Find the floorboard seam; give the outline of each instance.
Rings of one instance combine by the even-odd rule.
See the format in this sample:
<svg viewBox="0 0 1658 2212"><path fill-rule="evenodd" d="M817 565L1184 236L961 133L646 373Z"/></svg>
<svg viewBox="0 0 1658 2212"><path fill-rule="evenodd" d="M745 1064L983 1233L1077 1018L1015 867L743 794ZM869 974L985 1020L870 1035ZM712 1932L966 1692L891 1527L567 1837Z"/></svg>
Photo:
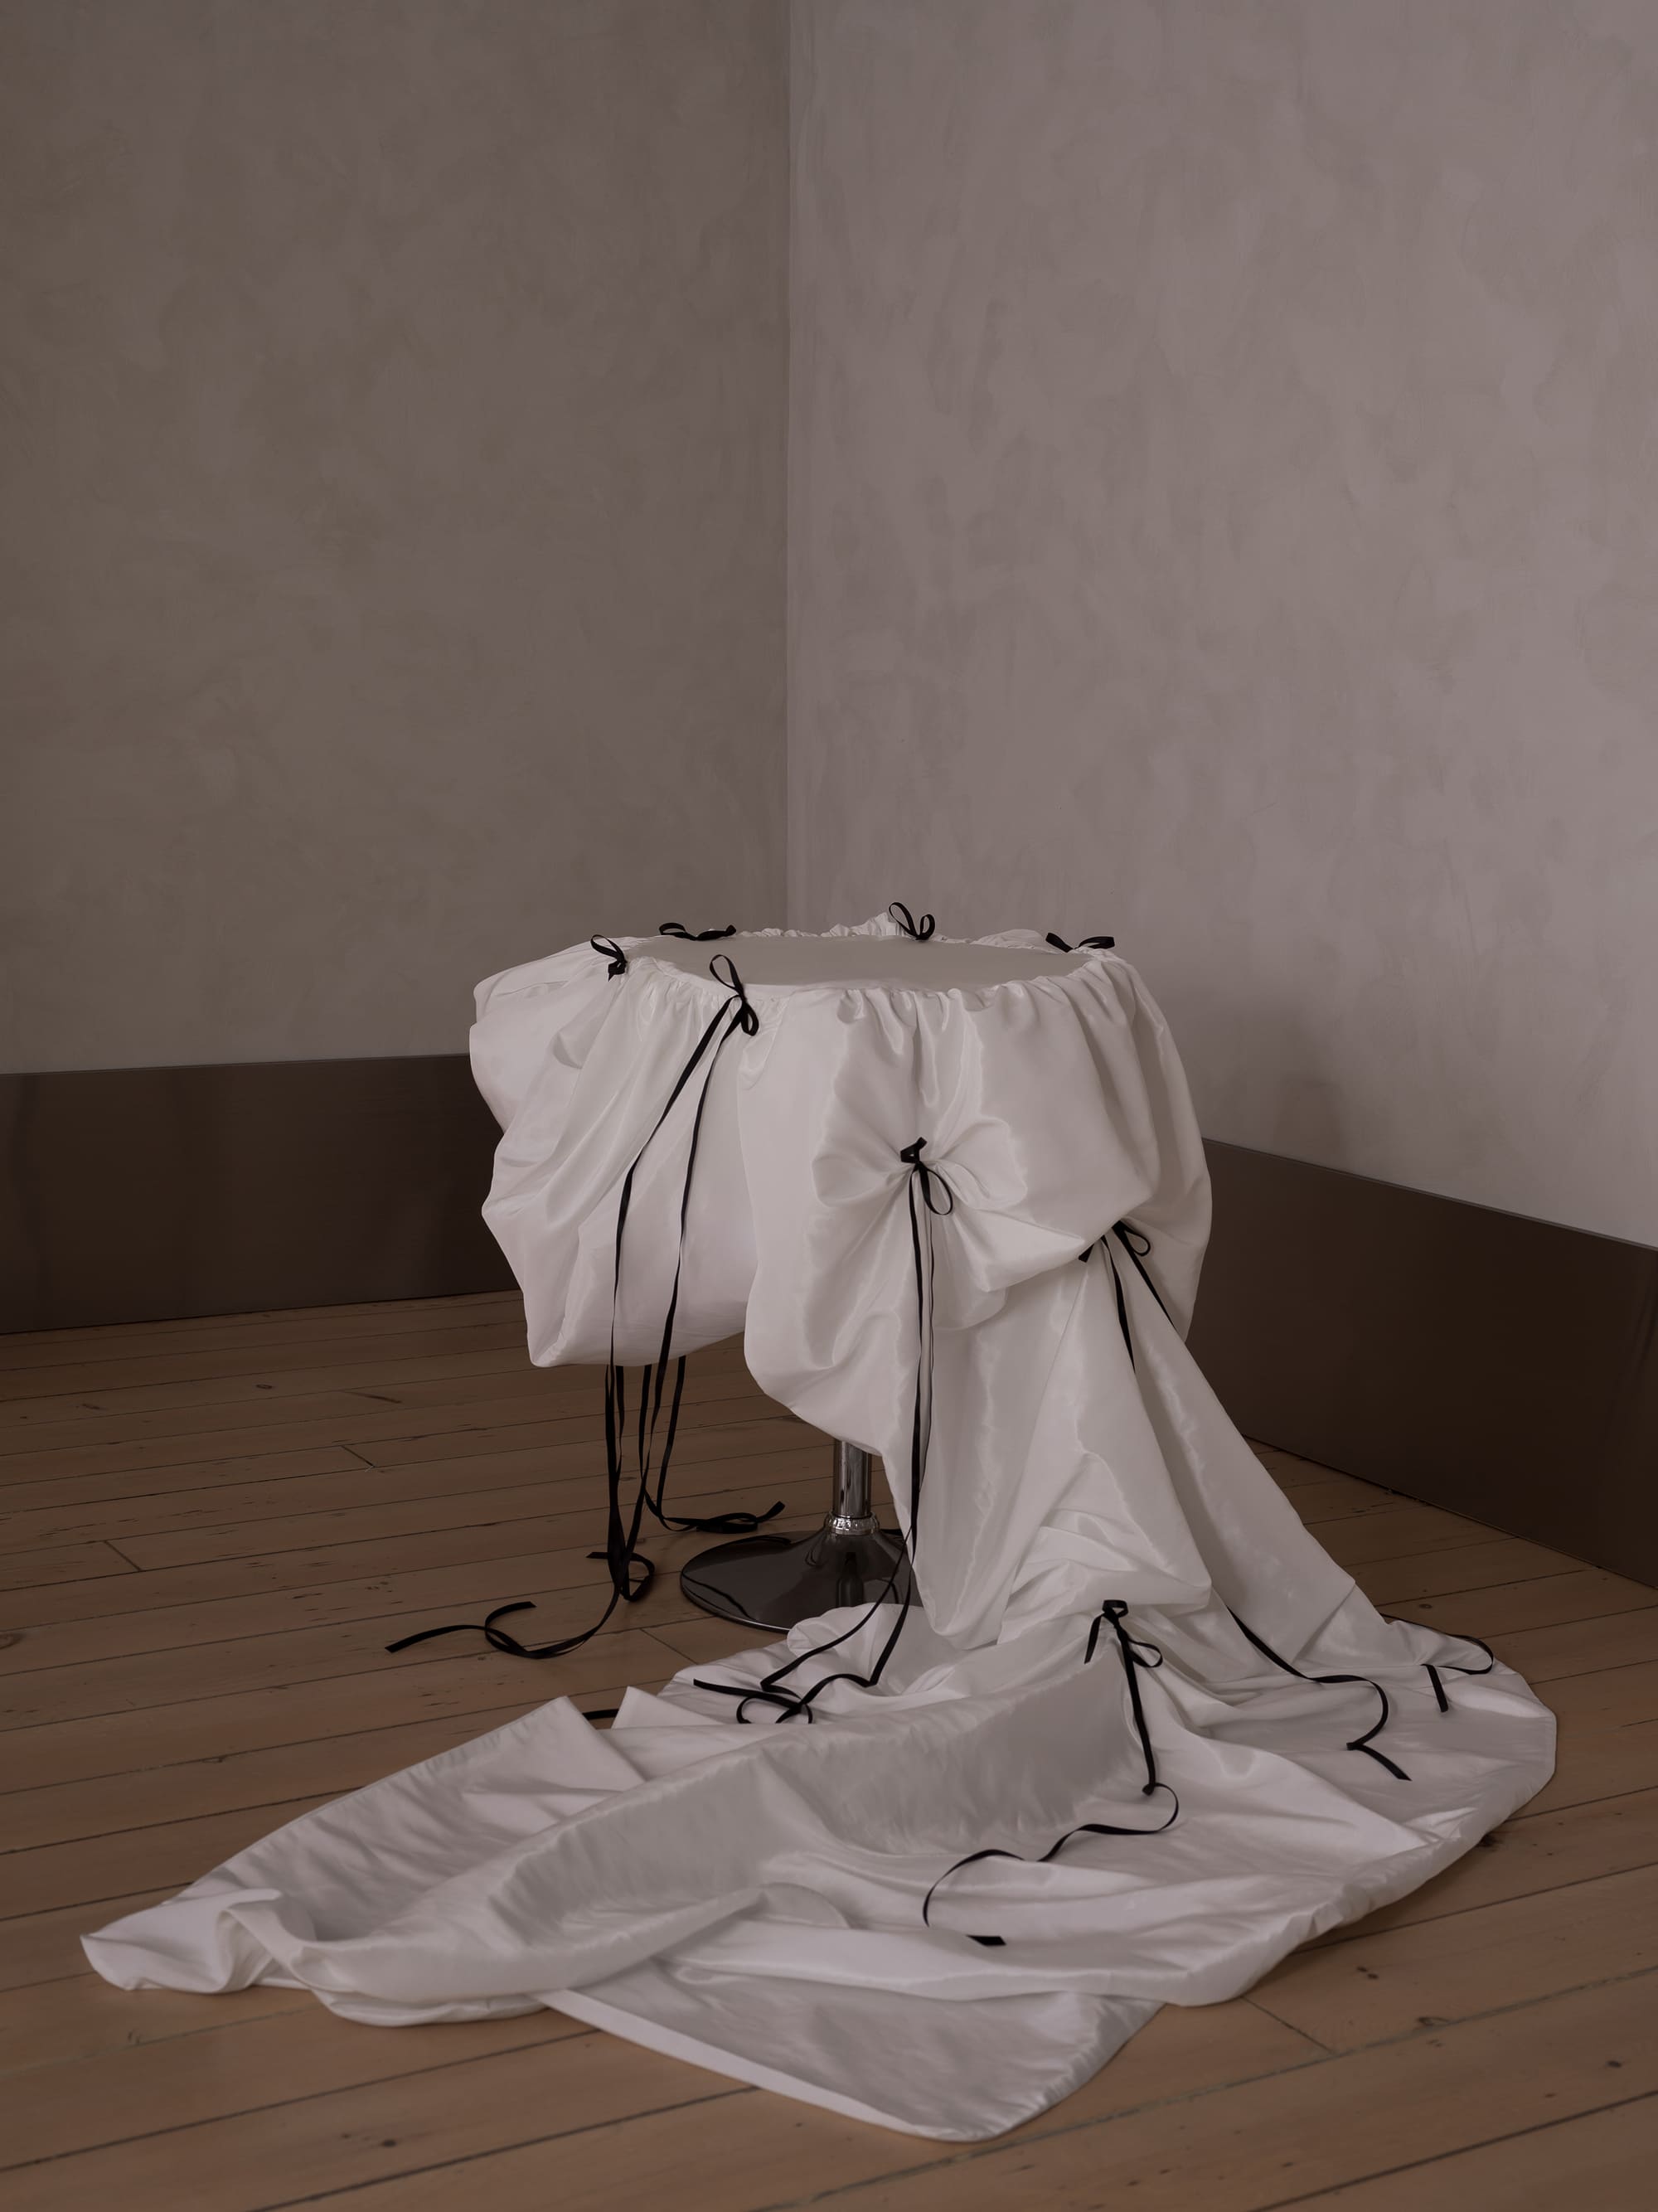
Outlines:
<svg viewBox="0 0 1658 2212"><path fill-rule="evenodd" d="M1352 2179L1291 2197L1282 2197L1253 2206L1236 2208L1236 2212L1291 2212L1291 2207L1315 2205L1350 2189L1399 2174L1424 2172L1435 2166L1503 2143L1543 2134L1603 2113L1658 2100L1658 2091L1650 2091L1597 2105L1510 2130L1426 2158L1375 2170ZM1611 2208L1600 2207L1594 2212L1611 2212Z"/></svg>
<svg viewBox="0 0 1658 2212"><path fill-rule="evenodd" d="M1444 2033L1443 2027L1419 2028L1345 2052L1320 2052L1301 2063L1274 2069L1261 2075L1246 2075L1171 2097L1148 2100L1137 2106L1041 2131L1027 2138L1033 2147L1061 2136L1107 2128L1120 2121L1152 2111L1198 2103L1207 2097L1258 2081L1273 2080ZM863 2181L788 2200L780 2200L752 2212L799 2212L799 2209L829 2202L872 2185ZM1582 1994L1581 1990L1554 1993L1491 2008L1489 2012L1470 2016L1470 2021L1491 2019L1518 2013L1557 2001L1558 1996ZM1011 2147L999 2138L968 2148L942 2163L962 2166ZM1656 1967L1584 1985L1587 1990L1612 1987L1658 1974ZM1267 2205L1229 2204L1225 2212L1272 2212ZM902 2179L908 2172L930 2170L924 2167L900 2170L879 2179ZM1351 2185L1345 2182L1323 2185L1321 2193L1327 2194L1332 2187ZM1447 2025L1459 2028L1470 2021L1456 2021ZM1454 2150L1435 2154L1454 2156ZM1562 2117L1582 2117L1581 2112ZM1619 2101L1639 2101L1635 2097Z"/></svg>
<svg viewBox="0 0 1658 2212"><path fill-rule="evenodd" d="M446 2061L437 2066L276 2100L267 2105L246 2106L133 2136L124 2136L0 2167L0 2172L21 2173L72 2160L154 2142L255 2114L284 2111L327 2098L383 2087L391 2082L411 2081L539 2047L556 2049L569 2039L561 2038L551 2043L532 2042L474 2058ZM595 2121L528 2141L554 2142L695 2106L757 2093L741 2084L680 2100L609 2121ZM441 2170L445 2164L466 2164L479 2157L526 2147L528 2143L494 2145L491 2150L452 2161L434 2161L427 2166L376 2176L339 2190L264 2202L245 2212L285 2212L285 2208L322 2201L392 2180L403 2180L419 2172Z"/></svg>

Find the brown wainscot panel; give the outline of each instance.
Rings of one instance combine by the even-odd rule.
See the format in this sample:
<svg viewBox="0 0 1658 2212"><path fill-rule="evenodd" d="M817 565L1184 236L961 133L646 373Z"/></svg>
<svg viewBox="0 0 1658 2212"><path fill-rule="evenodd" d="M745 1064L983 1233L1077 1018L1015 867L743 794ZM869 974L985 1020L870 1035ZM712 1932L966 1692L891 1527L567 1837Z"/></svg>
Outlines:
<svg viewBox="0 0 1658 2212"><path fill-rule="evenodd" d="M1193 1349L1234 1419L1254 1437L1619 1572L1658 1584L1658 1251L1224 1143L1209 1143L1216 1218L1192 1337Z"/></svg>
<svg viewBox="0 0 1658 2212"><path fill-rule="evenodd" d="M512 1277L480 1218L496 1132L463 1054L46 1073L0 1077L0 1121L6 1167L0 1194L0 1328L18 1330L465 1292L509 1286Z"/></svg>

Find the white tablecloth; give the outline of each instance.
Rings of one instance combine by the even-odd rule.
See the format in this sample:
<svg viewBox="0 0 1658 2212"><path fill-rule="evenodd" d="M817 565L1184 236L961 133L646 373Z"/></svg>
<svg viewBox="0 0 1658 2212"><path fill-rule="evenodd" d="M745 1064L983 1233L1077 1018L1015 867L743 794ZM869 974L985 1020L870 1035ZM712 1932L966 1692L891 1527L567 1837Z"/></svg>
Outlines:
<svg viewBox="0 0 1658 2212"><path fill-rule="evenodd" d="M87 1939L94 1965L123 1986L305 1985L346 2016L394 2025L556 2007L665 2051L884 2124L962 2141L999 2132L1084 2081L1162 2002L1207 2003L1242 1991L1297 1942L1415 1887L1525 1801L1552 1771L1552 1719L1516 1676L1455 1638L1382 1620L1303 1526L1210 1393L1183 1344L1208 1224L1203 1152L1168 1029L1132 968L1106 948L1059 951L1029 932L969 944L911 939L886 917L849 933L585 944L481 986L474 1066L504 1130L487 1214L522 1284L536 1361L654 1359L677 1268L676 1353L740 1329L762 1387L820 1428L882 1454L905 1518L919 1388L932 1413L913 1549L920 1599L872 1686L859 1686L890 1639L892 1605L805 1625L770 1651L687 1670L658 1697L631 1691L608 1735L566 1700L298 1820L162 1905ZM793 1656L784 1702L748 1704L699 1684L758 1686Z"/></svg>

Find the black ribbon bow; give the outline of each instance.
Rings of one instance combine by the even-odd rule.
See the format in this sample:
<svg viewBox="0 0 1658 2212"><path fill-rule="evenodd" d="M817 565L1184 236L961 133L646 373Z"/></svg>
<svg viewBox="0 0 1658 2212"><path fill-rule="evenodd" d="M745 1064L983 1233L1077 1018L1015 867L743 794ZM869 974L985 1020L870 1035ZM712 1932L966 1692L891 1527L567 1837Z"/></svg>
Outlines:
<svg viewBox="0 0 1658 2212"><path fill-rule="evenodd" d="M595 951L609 959L608 975L613 978L627 973L629 963L627 955L614 940L595 935L590 939L590 945Z"/></svg>
<svg viewBox="0 0 1658 2212"><path fill-rule="evenodd" d="M1132 1723L1140 1748L1145 1778L1139 1794L1147 1799L1160 1793L1172 1800L1168 1817L1155 1827L1145 1827L1088 1820L1071 1828L1035 1861L1011 1849L987 1846L957 1861L934 1881L922 1903L922 1925L929 1925L932 1904L944 1885L966 1867L996 1857L1037 1866L1051 1863L1074 1838L1084 1834L1136 1838L1155 1837L1165 1832L1180 1814L1177 1793L1159 1778L1155 1752L1139 1688L1139 1671L1160 1667L1163 1657L1158 1647L1133 1635L1127 1626L1128 1607L1123 1600L1108 1599L1091 1622L1083 1665L1092 1662L1102 1631L1108 1626L1114 1635L1127 1687ZM998 1936L972 1935L969 1940L987 1948L1001 1948L1006 1940Z"/></svg>
<svg viewBox="0 0 1658 2212"><path fill-rule="evenodd" d="M1168 1318L1168 1310L1144 1261L1151 1250L1151 1239L1127 1220L1121 1220L1104 1236L1096 1241L1111 1270L1119 1323L1133 1370L1137 1364L1121 1277L1111 1249L1110 1238L1114 1237L1135 1267L1160 1309ZM1086 1264L1096 1247L1090 1246L1079 1255L1082 1263Z"/></svg>
<svg viewBox="0 0 1658 2212"><path fill-rule="evenodd" d="M936 926L935 918L931 913L924 914L918 923L908 908L902 902L894 901L889 905L888 915L897 924L901 933L917 941L926 941L933 936Z"/></svg>
<svg viewBox="0 0 1658 2212"><path fill-rule="evenodd" d="M738 1005L731 1017L732 1028L750 1037L756 1034L760 1026L758 1015L748 998L740 977L730 956L723 953L712 957L708 974L735 995Z"/></svg>
<svg viewBox="0 0 1658 2212"><path fill-rule="evenodd" d="M914 1194L918 1184L922 1201L929 1212L938 1216L948 1216L955 1211L954 1194L938 1170L924 1162L920 1157L926 1146L926 1139L919 1138L900 1150L899 1160L913 1172L908 1194L913 1230L917 1228L914 1208Z"/></svg>
<svg viewBox="0 0 1658 2212"><path fill-rule="evenodd" d="M679 922L670 922L659 926L659 935L673 937L692 942L713 941L737 934L735 924L692 933Z"/></svg>
<svg viewBox="0 0 1658 2212"><path fill-rule="evenodd" d="M1116 941L1114 937L1108 935L1093 935L1085 937L1073 945L1055 932L1046 933L1046 942L1063 952L1070 952L1078 949L1114 949Z"/></svg>

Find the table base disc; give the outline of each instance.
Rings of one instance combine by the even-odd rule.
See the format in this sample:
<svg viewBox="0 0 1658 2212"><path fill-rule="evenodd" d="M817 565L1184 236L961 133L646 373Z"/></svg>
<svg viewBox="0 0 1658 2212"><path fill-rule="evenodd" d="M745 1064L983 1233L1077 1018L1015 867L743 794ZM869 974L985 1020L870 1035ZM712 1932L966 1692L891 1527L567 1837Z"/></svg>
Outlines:
<svg viewBox="0 0 1658 2212"><path fill-rule="evenodd" d="M805 1537L758 1534L717 1545L696 1555L680 1572L683 1594L700 1607L732 1621L782 1632L839 1607L872 1604L880 1598L901 1599L908 1571L902 1537L871 1523L847 1529L831 1521Z"/></svg>

